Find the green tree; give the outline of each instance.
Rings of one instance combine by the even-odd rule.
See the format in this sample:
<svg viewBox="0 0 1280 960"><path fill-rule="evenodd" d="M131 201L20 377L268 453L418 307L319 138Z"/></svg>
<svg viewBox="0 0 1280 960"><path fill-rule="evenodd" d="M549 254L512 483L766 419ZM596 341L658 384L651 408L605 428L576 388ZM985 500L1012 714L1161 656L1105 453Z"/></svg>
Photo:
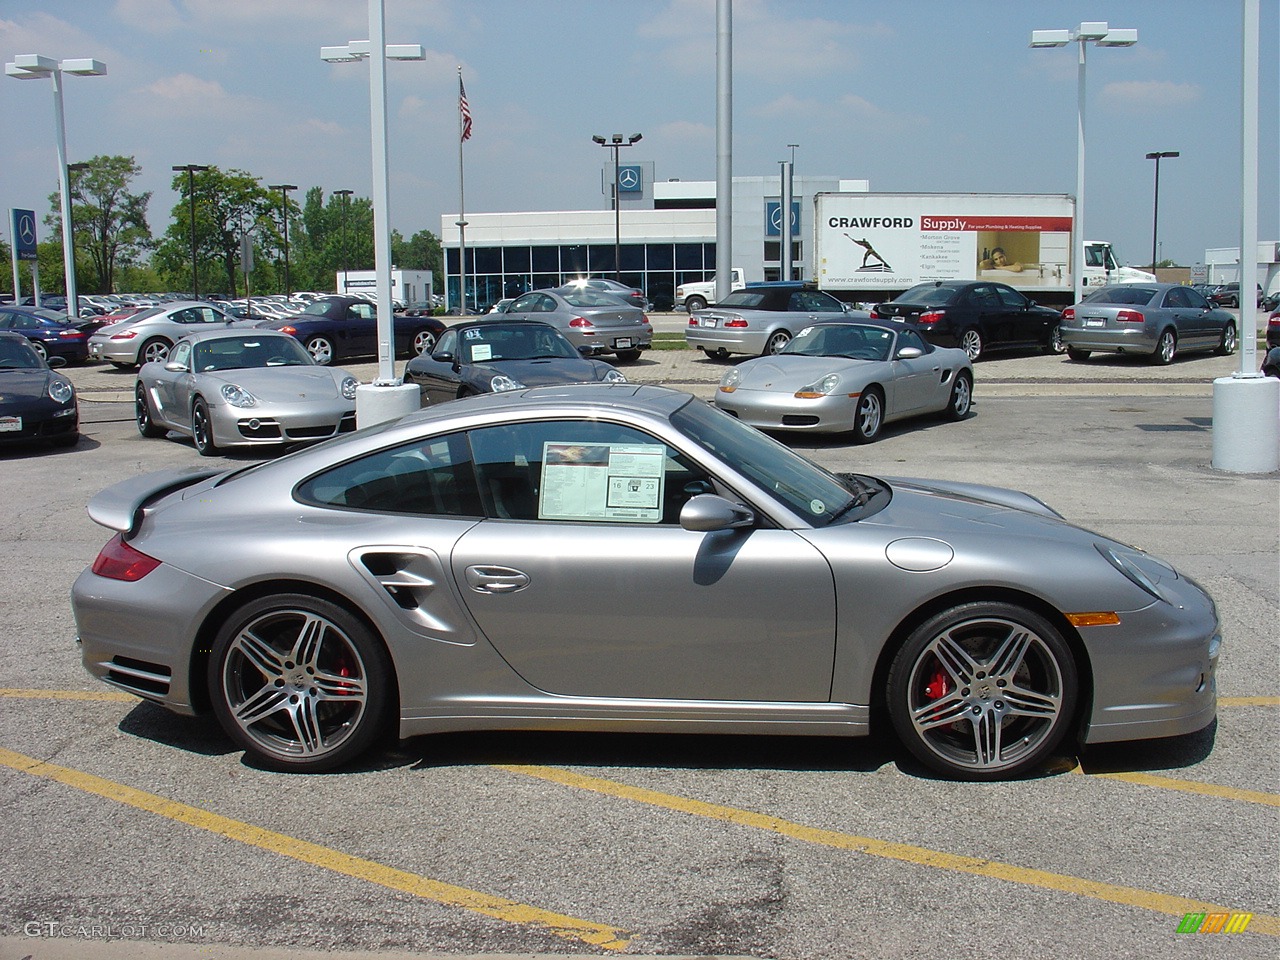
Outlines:
<svg viewBox="0 0 1280 960"><path fill-rule="evenodd" d="M399 268L407 270L431 270L433 274L433 291L437 293L443 292L443 256L440 240L430 230L420 230L405 241L398 231L393 230L391 239L392 261Z"/></svg>
<svg viewBox="0 0 1280 960"><path fill-rule="evenodd" d="M200 290L235 294L239 291L241 238L246 232L250 235L254 253L255 267L252 282L256 293L274 284L274 271L270 266L271 261L283 255L279 194L265 188L258 179L244 171L232 169L225 172L216 167L193 175L195 207L195 258ZM181 197L171 212L172 222L157 247L153 264L174 285L192 288L191 237L192 224L188 174L182 171L175 173L171 186Z"/></svg>
<svg viewBox="0 0 1280 960"><path fill-rule="evenodd" d="M120 266L137 264L152 242L146 216L151 193L132 194L128 187L142 171L132 156L95 156L85 169L70 170L71 213L76 259L77 287L83 292L109 293L115 289L116 272ZM44 220L61 242L60 195L56 191L49 198L52 211ZM81 265L81 254L89 259L88 270Z"/></svg>

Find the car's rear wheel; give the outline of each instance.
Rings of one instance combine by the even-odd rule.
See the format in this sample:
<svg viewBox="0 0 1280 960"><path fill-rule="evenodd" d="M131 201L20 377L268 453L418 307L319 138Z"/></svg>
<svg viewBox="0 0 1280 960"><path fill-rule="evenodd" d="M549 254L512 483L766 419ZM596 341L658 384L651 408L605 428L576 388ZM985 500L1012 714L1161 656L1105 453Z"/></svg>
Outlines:
<svg viewBox="0 0 1280 960"><path fill-rule="evenodd" d="M856 443L872 443L879 435L883 426L884 412L884 395L877 386L869 386L863 390L857 401L853 427L853 438Z"/></svg>
<svg viewBox="0 0 1280 960"><path fill-rule="evenodd" d="M944 412L947 419L953 421L963 420L970 413L972 402L972 380L967 372L961 371L956 374L947 407Z"/></svg>
<svg viewBox="0 0 1280 960"><path fill-rule="evenodd" d="M1091 351L1069 346L1066 349L1066 354L1070 360L1079 362L1087 360L1091 355Z"/></svg>
<svg viewBox="0 0 1280 960"><path fill-rule="evenodd" d="M167 358L172 345L168 340L158 337L147 340L142 346L139 352L139 365L151 362L164 362Z"/></svg>
<svg viewBox="0 0 1280 960"><path fill-rule="evenodd" d="M1167 365L1173 362L1177 351L1177 340L1173 329L1166 329L1160 334L1155 351L1152 356L1154 362L1161 365Z"/></svg>
<svg viewBox="0 0 1280 960"><path fill-rule="evenodd" d="M724 360L729 357L728 351L724 348L715 348L701 347L699 348L709 359Z"/></svg>
<svg viewBox="0 0 1280 960"><path fill-rule="evenodd" d="M138 383L135 392L135 421L140 435L145 438L157 438L165 435L166 431L155 423L148 395L142 383Z"/></svg>
<svg viewBox="0 0 1280 960"><path fill-rule="evenodd" d="M767 340L761 356L776 355L782 352L782 351L792 339L792 335L787 330L777 330L770 334Z"/></svg>
<svg viewBox="0 0 1280 960"><path fill-rule="evenodd" d="M887 677L887 706L895 731L908 750L931 769L956 779L991 780L1017 776L1037 767L1057 748L1071 727L1076 707L1079 680L1074 658L1064 638L1049 621L1027 609L1004 603L971 602L936 614L913 631L895 657Z"/></svg>
<svg viewBox="0 0 1280 960"><path fill-rule="evenodd" d="M198 397L193 403L191 417L191 433L196 450L202 456L211 456L218 455L219 451L214 439L213 425L207 403L202 397Z"/></svg>
<svg viewBox="0 0 1280 960"><path fill-rule="evenodd" d="M639 359L641 355L641 351L637 349L631 349L629 350L621 350L616 352L616 356L619 361L626 362L633 362Z"/></svg>
<svg viewBox="0 0 1280 960"><path fill-rule="evenodd" d="M308 352L318 365L327 366L334 362L336 354L332 341L322 336L313 336L306 339L305 346Z"/></svg>
<svg viewBox="0 0 1280 960"><path fill-rule="evenodd" d="M1237 334L1235 325L1229 322L1224 329L1221 340L1216 352L1220 355L1231 355L1236 352L1237 344Z"/></svg>
<svg viewBox="0 0 1280 960"><path fill-rule="evenodd" d="M1044 347L1044 353L1051 355L1060 355L1066 352L1067 348L1062 336L1060 327L1056 324L1051 331L1049 340Z"/></svg>
<svg viewBox="0 0 1280 960"><path fill-rule="evenodd" d="M381 730L390 704L391 668L385 649L368 627L343 607L322 599L297 593L268 596L247 604L229 618L213 642L209 663L208 682L214 711L226 732L260 762L274 769L297 772L316 772L342 765L367 750Z"/></svg>
<svg viewBox="0 0 1280 960"><path fill-rule="evenodd" d="M982 354L984 347L983 339L979 329L970 327L964 330L960 337L959 346L966 354L971 362L977 360Z"/></svg>
<svg viewBox="0 0 1280 960"><path fill-rule="evenodd" d="M32 348L40 358L42 361L47 363L49 357L48 350L42 342L35 340L28 340L28 342Z"/></svg>
<svg viewBox="0 0 1280 960"><path fill-rule="evenodd" d="M425 329L415 332L412 341L412 350L414 356L422 356L430 353L433 349L437 341L436 335L432 331Z"/></svg>

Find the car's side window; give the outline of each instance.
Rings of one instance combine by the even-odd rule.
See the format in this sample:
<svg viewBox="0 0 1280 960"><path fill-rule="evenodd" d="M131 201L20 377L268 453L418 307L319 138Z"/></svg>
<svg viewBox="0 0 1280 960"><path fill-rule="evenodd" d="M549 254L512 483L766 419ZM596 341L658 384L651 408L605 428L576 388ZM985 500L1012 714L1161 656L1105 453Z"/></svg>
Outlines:
<svg viewBox="0 0 1280 960"><path fill-rule="evenodd" d="M910 330L903 330L898 334L897 351L907 347L914 347L919 349L924 353L930 352L932 348L914 331Z"/></svg>
<svg viewBox="0 0 1280 960"><path fill-rule="evenodd" d="M1198 309L1210 309L1211 305L1199 291L1187 288L1185 294L1188 306Z"/></svg>
<svg viewBox="0 0 1280 960"><path fill-rule="evenodd" d="M1178 287L1174 287L1167 291L1164 301L1164 307L1174 307L1179 308L1191 306L1190 298L1186 295L1184 288Z"/></svg>
<svg viewBox="0 0 1280 960"><path fill-rule="evenodd" d="M529 294L519 298L512 303L508 312L517 313L523 313L532 311L538 298L535 294Z"/></svg>
<svg viewBox="0 0 1280 960"><path fill-rule="evenodd" d="M180 342L171 352L168 358L168 362L188 366L192 350L191 344L186 342Z"/></svg>
<svg viewBox="0 0 1280 960"><path fill-rule="evenodd" d="M401 446L346 463L306 480L297 488L296 496L304 502L320 506L337 507L396 514L480 518L484 516L465 434L457 433Z"/></svg>
<svg viewBox="0 0 1280 960"><path fill-rule="evenodd" d="M197 321L197 317L195 311L188 309L178 311L171 315L170 319L174 322L181 324L189 324Z"/></svg>
<svg viewBox="0 0 1280 960"><path fill-rule="evenodd" d="M994 289L1005 307L1011 309L1023 309L1028 306L1027 298L1010 287L996 286Z"/></svg>
<svg viewBox="0 0 1280 960"><path fill-rule="evenodd" d="M450 330L442 334L435 348L432 353L432 357L447 355L457 356L457 331Z"/></svg>
<svg viewBox="0 0 1280 960"><path fill-rule="evenodd" d="M470 437L482 496L490 515L500 519L553 522L636 523L678 525L681 508L694 495L713 490L709 476L686 457L658 439L629 427L596 421L545 421L501 425L471 431Z"/></svg>

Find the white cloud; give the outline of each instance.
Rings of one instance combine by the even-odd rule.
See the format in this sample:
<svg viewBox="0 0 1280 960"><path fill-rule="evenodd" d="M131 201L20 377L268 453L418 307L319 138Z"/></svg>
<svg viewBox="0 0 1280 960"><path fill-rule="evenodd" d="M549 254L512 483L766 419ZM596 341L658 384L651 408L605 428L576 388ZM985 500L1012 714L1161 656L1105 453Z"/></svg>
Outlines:
<svg viewBox="0 0 1280 960"><path fill-rule="evenodd" d="M1182 108L1202 100L1202 90L1198 85L1189 83L1177 83L1170 81L1124 81L1107 84L1102 91L1103 100L1110 106L1138 111L1157 109Z"/></svg>
<svg viewBox="0 0 1280 960"><path fill-rule="evenodd" d="M174 0L116 0L114 11L116 17L123 23L132 28L155 34L171 32L181 27L184 21L175 5Z"/></svg>

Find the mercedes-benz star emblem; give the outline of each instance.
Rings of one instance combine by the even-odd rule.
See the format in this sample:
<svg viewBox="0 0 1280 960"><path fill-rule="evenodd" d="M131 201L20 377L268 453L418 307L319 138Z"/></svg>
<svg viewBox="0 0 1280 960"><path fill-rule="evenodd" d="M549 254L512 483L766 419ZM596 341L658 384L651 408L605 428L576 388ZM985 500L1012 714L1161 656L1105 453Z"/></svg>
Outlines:
<svg viewBox="0 0 1280 960"><path fill-rule="evenodd" d="M637 170L630 168L621 170L619 176L619 183L623 188L634 189L639 186L639 174Z"/></svg>
<svg viewBox="0 0 1280 960"><path fill-rule="evenodd" d="M35 235L34 224L31 216L27 215L23 215L19 221L19 235L24 244L35 243Z"/></svg>

